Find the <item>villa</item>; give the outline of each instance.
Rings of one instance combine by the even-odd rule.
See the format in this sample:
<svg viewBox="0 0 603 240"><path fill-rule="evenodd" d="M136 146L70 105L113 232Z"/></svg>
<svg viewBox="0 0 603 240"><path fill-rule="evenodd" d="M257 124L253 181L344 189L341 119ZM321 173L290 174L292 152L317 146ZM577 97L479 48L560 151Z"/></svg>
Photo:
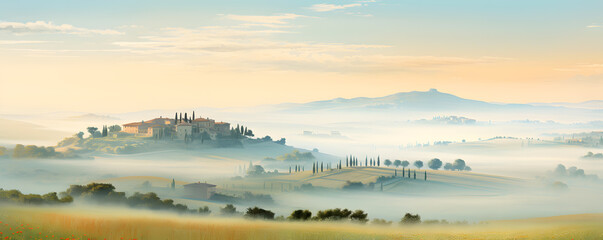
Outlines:
<svg viewBox="0 0 603 240"><path fill-rule="evenodd" d="M168 136L181 140L191 136L197 136L205 132L211 137L215 137L219 135L226 135L230 134L230 124L226 122L215 122L215 120L207 118L181 119L160 117L151 120L131 123L123 124L122 132L134 134L141 136L163 137Z"/></svg>

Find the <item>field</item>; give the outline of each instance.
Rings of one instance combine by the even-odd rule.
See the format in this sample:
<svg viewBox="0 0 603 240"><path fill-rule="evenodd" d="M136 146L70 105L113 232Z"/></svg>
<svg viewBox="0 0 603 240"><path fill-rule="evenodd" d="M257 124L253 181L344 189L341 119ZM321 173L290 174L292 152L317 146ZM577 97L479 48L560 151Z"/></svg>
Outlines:
<svg viewBox="0 0 603 240"><path fill-rule="evenodd" d="M335 189L340 189L345 185L347 181L355 181L367 184L376 182L377 178L381 176L389 177L397 174L396 178L386 180L383 184L383 192L425 193L429 190L451 189L465 191L485 191L484 193L495 191L502 191L526 185L527 181L516 178L467 172L437 170L417 170L415 180L415 170L412 169L409 176L407 171L402 175L402 168L397 169L381 167L354 167L352 168L347 168L328 170L314 174L308 170L296 173L282 175L229 180L217 181L220 187L231 190L243 189L248 190L254 190L266 192L278 192L294 190L304 184L311 184L315 187L319 187ZM375 185L375 190L381 190L381 185ZM427 174L427 180L424 178Z"/></svg>
<svg viewBox="0 0 603 240"><path fill-rule="evenodd" d="M414 226L394 224L390 226L379 226L371 224L363 225L352 223L314 222L308 223L246 220L241 218L207 218L191 216L181 216L144 211L119 209L80 208L76 207L64 208L33 208L0 206L0 238L5 239L174 239L427 239L589 239L603 239L603 214L585 214L521 220L498 221L469 225L429 225L423 224Z"/></svg>

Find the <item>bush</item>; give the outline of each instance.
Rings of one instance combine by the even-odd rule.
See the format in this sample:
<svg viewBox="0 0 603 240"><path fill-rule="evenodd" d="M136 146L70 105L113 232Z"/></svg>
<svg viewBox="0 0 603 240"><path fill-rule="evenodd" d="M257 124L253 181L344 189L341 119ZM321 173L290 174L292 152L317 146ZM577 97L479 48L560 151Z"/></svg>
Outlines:
<svg viewBox="0 0 603 240"><path fill-rule="evenodd" d="M209 215L211 213L211 209L210 211L208 206L203 206L205 207L201 207L198 209L198 213L201 215Z"/></svg>
<svg viewBox="0 0 603 240"><path fill-rule="evenodd" d="M401 220L401 223L404 224L416 224L421 223L421 219L419 215L417 214L415 215L408 213L407 212Z"/></svg>
<svg viewBox="0 0 603 240"><path fill-rule="evenodd" d="M276 157L276 160L283 161L302 161L315 159L314 155L310 152L301 153L299 150L294 150L290 153L289 153Z"/></svg>
<svg viewBox="0 0 603 240"><path fill-rule="evenodd" d="M317 212L316 219L319 220L325 221L326 220L338 220L347 219L352 213L350 210L346 209L334 208L336 209L329 209Z"/></svg>
<svg viewBox="0 0 603 240"><path fill-rule="evenodd" d="M361 190L365 189L365 185L361 182L353 182L348 180L342 188L344 190Z"/></svg>
<svg viewBox="0 0 603 240"><path fill-rule="evenodd" d="M311 211L307 210L303 210L299 209L301 210L296 210L292 212L290 216L288 218L289 220L298 221L305 221L311 219L312 213Z"/></svg>
<svg viewBox="0 0 603 240"><path fill-rule="evenodd" d="M368 221L367 216L369 215L362 210L356 210L350 215L350 219L353 221L361 223L365 223Z"/></svg>
<svg viewBox="0 0 603 240"><path fill-rule="evenodd" d="M263 219L269 220L273 220L275 215L272 211L263 209L256 206L257 207L252 208L248 208L244 216L248 218Z"/></svg>
<svg viewBox="0 0 603 240"><path fill-rule="evenodd" d="M42 195L34 194L24 194L17 190L4 190L0 188L0 202L8 202L24 204L32 204L36 205L47 204L59 204L70 203L74 200L69 196L65 196L61 198L58 197L56 192L53 192Z"/></svg>
<svg viewBox="0 0 603 240"><path fill-rule="evenodd" d="M227 204L225 207L220 209L220 213L223 215L233 215L239 213L236 211L236 207L233 207L235 206L231 204Z"/></svg>
<svg viewBox="0 0 603 240"><path fill-rule="evenodd" d="M391 225L392 223L392 221L388 221L384 219L383 219L376 218L371 221L371 224L378 225Z"/></svg>

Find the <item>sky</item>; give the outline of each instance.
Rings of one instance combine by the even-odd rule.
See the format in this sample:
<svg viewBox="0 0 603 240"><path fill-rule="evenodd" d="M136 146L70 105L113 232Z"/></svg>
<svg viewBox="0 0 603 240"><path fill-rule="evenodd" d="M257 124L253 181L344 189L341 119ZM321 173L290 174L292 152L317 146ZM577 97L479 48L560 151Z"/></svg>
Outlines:
<svg viewBox="0 0 603 240"><path fill-rule="evenodd" d="M0 1L0 113L13 114L60 111L103 112L127 112L152 109L247 106L288 102L304 102L342 97L376 97L401 92L434 88L466 98L495 102L529 103L534 102L577 102L602 99L603 77L603 1L515 0L396 0L330 1L299 0L227 1L158 0L139 1L121 0L87 1L61 0Z"/></svg>

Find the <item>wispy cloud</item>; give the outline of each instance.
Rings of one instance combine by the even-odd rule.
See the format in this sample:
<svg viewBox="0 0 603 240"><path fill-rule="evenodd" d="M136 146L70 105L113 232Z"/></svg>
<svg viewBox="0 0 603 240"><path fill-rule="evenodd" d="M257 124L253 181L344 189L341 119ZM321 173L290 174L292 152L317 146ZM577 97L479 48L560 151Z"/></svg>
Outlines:
<svg viewBox="0 0 603 240"><path fill-rule="evenodd" d="M65 24L57 25L51 22L39 21L33 22L0 22L0 31L7 31L15 33L27 33L48 32L83 35L84 34L116 35L120 35L124 33L115 30L109 29L92 29L77 27L69 24Z"/></svg>
<svg viewBox="0 0 603 240"><path fill-rule="evenodd" d="M315 4L310 7L313 11L321 12L325 12L343 9L354 7L362 6L362 4L358 3L354 3L352 4L339 5L333 4Z"/></svg>
<svg viewBox="0 0 603 240"><path fill-rule="evenodd" d="M598 25L593 25L595 24L586 26L588 28L599 28L602 26Z"/></svg>
<svg viewBox="0 0 603 240"><path fill-rule="evenodd" d="M18 44L34 44L41 43L45 43L48 41L42 41L24 40L16 40L12 41L8 40L0 40L0 45Z"/></svg>
<svg viewBox="0 0 603 240"><path fill-rule="evenodd" d="M277 15L264 16L258 15L239 15L229 14L224 17L234 20L252 23L259 24L274 24L279 25L288 24L288 20L296 19L302 17L306 16L290 13L285 14Z"/></svg>
<svg viewBox="0 0 603 240"><path fill-rule="evenodd" d="M507 60L493 57L485 57L471 58L444 56L407 56L388 54L384 50L392 47L387 45L336 43L306 42L296 42L280 40L275 36L282 32L273 30L253 30L234 27L215 26L192 29L184 28L165 28L160 35L140 37L138 41L113 42L118 46L130 49L133 54L155 55L159 57L186 59L185 55L193 59L195 63L205 66L216 66L216 69L247 70L267 69L274 70L330 71L337 72L404 71L411 69L416 70L433 70L449 66L488 63Z"/></svg>

